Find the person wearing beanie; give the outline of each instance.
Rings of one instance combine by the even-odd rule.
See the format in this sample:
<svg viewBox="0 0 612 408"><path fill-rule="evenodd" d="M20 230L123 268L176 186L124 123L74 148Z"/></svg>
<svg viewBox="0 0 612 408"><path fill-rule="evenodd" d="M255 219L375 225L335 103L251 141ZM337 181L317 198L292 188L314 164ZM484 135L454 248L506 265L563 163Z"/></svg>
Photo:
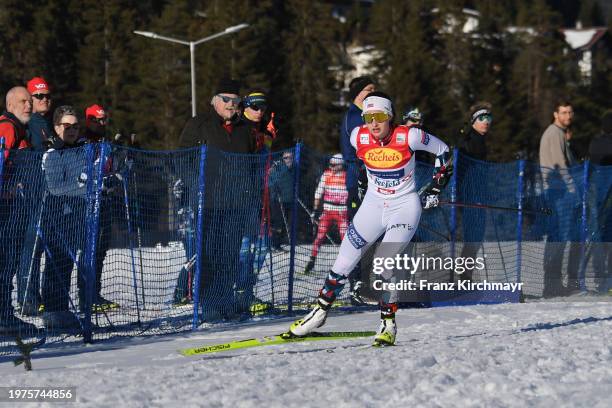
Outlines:
<svg viewBox="0 0 612 408"><path fill-rule="evenodd" d="M383 244L376 249L373 260L382 259L385 265L403 251L409 243L417 229L423 207L426 209L436 207L439 203L437 196L448 182L452 173L448 146L438 138L418 128L393 124L394 110L390 97L382 92L372 92L363 100L363 118L366 124L352 130L350 141L359 159L363 160L369 181L366 194L343 239L336 259L317 298L317 304L305 317L294 322L287 333L282 334L284 338L301 337L324 325L329 311L334 301L342 291L348 276L370 245L381 236ZM381 319L379 328L374 340L374 346L386 346L395 344L396 330L395 314L398 309L399 295L397 291L389 288L389 284L400 280L393 267L386 269L379 264L379 269L373 271L377 274L373 289L380 294ZM423 192L423 206L416 188L415 174L416 164L414 153L418 150L424 150L436 156L436 165L432 179Z"/></svg>
<svg viewBox="0 0 612 408"><path fill-rule="evenodd" d="M260 91L255 91L248 94L243 101L243 106L242 119L251 126L252 131L256 144L256 151L260 152L264 150L270 151L272 143L276 135L276 129L269 129L274 127L272 115L268 118L266 114L268 106L267 98L264 92Z"/></svg>
<svg viewBox="0 0 612 408"><path fill-rule="evenodd" d="M204 321L217 321L223 318L234 318L243 312L236 299L235 288L239 272L239 256L242 238L246 233L249 226L237 221L249 213L253 201L261 199L259 186L253 182L255 172L249 161L240 159L230 153L247 154L256 153L256 142L251 133L251 126L240 116L240 82L223 77L219 82L210 100L210 107L202 113L188 120L179 138L178 147L192 147L203 144L207 145L205 170L206 190L204 197L203 236L207 237L202 243L203 264L200 288L193 288L202 292L203 316ZM189 184L185 183L185 194L189 194Z"/></svg>
<svg viewBox="0 0 612 408"><path fill-rule="evenodd" d="M470 106L467 117L468 125L467 131L461 128L458 147L461 154L468 157L461 162L466 175L460 180L467 180L471 182L461 183L458 190L461 200L466 202L481 201L482 186L471 181L478 179L480 166L471 159L485 161L487 157L487 139L493 121L492 106L489 102L482 101ZM480 248L484 235L486 224L482 209L463 208L459 210L462 214L463 241L461 256L475 258ZM461 280L473 280L473 268L467 268L461 276ZM451 278L455 279L455 274L451 272Z"/></svg>
<svg viewBox="0 0 612 408"><path fill-rule="evenodd" d="M86 108L85 113L85 130L84 135L88 142L100 142L106 139L107 113L103 107L97 104L95 104Z"/></svg>
<svg viewBox="0 0 612 408"><path fill-rule="evenodd" d="M348 193L347 204L349 220L353 218L358 209L360 201L360 196L359 191L365 191L367 180L363 167L363 163L358 159L350 142L350 135L353 129L364 124L362 116L362 104L365 97L370 93L376 91L376 85L374 80L368 76L361 76L352 79L349 84L349 89L348 96L350 103L349 107L342 119L341 125L340 144L340 150L345 161L346 173L346 186ZM361 270L359 263L349 277L350 292L351 304L356 305L364 303L359 296L358 289L362 286L358 276Z"/></svg>
<svg viewBox="0 0 612 408"><path fill-rule="evenodd" d="M46 142L52 137L53 133L50 115L52 100L49 84L41 77L35 77L27 82L27 91L31 94L33 103L32 112L27 131L27 138L33 150L40 151L46 150Z"/></svg>

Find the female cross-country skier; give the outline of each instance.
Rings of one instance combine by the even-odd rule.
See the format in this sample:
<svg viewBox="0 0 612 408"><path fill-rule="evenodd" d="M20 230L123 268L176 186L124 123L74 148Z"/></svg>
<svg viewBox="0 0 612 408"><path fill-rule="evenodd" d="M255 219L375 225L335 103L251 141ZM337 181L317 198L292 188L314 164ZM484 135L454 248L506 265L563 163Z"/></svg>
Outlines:
<svg viewBox="0 0 612 408"><path fill-rule="evenodd" d="M415 150L422 150L434 154L436 158L433 179L423 194L423 204L426 209L439 205L437 197L450 178L452 167L448 160L450 156L448 146L439 139L416 126L394 126L393 121L393 107L389 96L381 92L372 92L363 102L363 116L365 124L352 130L350 141L358 156L366 165L368 180L368 187L364 200L346 232L337 257L317 298L317 305L304 317L293 323L285 337L304 336L324 324L330 307L343 288L347 277L369 245L373 243L384 233L383 244L378 249L375 257L393 257L405 248L415 233L422 212L421 200L416 190L415 175ZM394 345L396 334L395 314L398 308L398 296L396 291L381 291L380 301L381 323L375 338L374 346ZM382 272L383 282L394 283L393 270Z"/></svg>

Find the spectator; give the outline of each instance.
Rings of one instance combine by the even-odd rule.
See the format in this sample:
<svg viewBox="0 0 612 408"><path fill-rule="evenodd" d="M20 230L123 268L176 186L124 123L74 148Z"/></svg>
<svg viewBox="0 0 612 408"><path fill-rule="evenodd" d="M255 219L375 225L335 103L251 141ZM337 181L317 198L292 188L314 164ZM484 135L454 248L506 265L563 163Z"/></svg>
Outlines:
<svg viewBox="0 0 612 408"><path fill-rule="evenodd" d="M368 76L361 76L352 79L349 84L349 89L348 98L351 103L343 118L341 125L340 147L344 161L346 165L346 185L348 193L347 205L349 220L353 218L357 211L362 198L367 188L367 178L365 169L362 162L357 157L355 151L350 142L350 134L354 128L364 125L362 114L362 105L365 98L372 92L376 90L375 80ZM352 304L359 304L363 303L358 292L362 284L359 277L361 267L359 262L349 276L350 295Z"/></svg>
<svg viewBox="0 0 612 408"><path fill-rule="evenodd" d="M86 108L85 113L85 128L84 135L88 142L100 142L106 140L106 134L107 114L105 110L102 106L95 104Z"/></svg>
<svg viewBox="0 0 612 408"><path fill-rule="evenodd" d="M324 240L331 225L335 223L339 231L342 240L348 227L347 208L346 172L344 169L344 162L340 153L337 153L331 158L329 164L329 168L325 170L316 189L313 208L313 223L317 223L316 215L321 208L322 201L322 213L318 221L317 234L313 246L310 259L305 269L306 274L310 273L314 267L317 255L320 247Z"/></svg>
<svg viewBox="0 0 612 408"><path fill-rule="evenodd" d="M284 151L282 155L282 161L275 163L270 171L269 183L270 185L270 202L272 218L271 220L272 232L272 247L279 250L284 240L288 246L290 243L290 229L289 225L292 215L292 208L293 202L295 169L294 164L294 157L292 151Z"/></svg>
<svg viewBox="0 0 612 408"><path fill-rule="evenodd" d="M462 132L458 145L460 152L467 157L463 159L459 167L464 172L459 190L461 201L468 202L481 202L485 198L483 189L485 185L475 180L483 180L487 175L482 173L482 164L476 163L473 159L484 161L487 160L487 141L492 123L492 105L487 102L480 102L470 107L468 119L469 125L468 133ZM463 233L463 245L460 257L475 258L482 244L485 232L486 222L486 215L482 209L468 208L461 209ZM461 276L461 280L472 280L473 269L467 269Z"/></svg>
<svg viewBox="0 0 612 408"><path fill-rule="evenodd" d="M42 77L33 77L27 84L27 88L33 99L33 106L31 118L28 123L27 138L31 146L34 150L41 151L47 150L45 144L52 136L52 127L50 113L52 103L50 89L48 84Z"/></svg>
<svg viewBox="0 0 612 408"><path fill-rule="evenodd" d="M568 285L565 289L562 283L563 255L567 242L578 241L577 232L575 226L578 215L578 205L580 201L576 193L575 183L568 168L576 164L568 146L568 131L573 122L574 113L571 102L562 99L556 103L553 115L553 121L544 132L540 141L539 154L546 199L553 212L548 221L548 231L544 257L544 287L543 296L548 297L569 294L579 290L578 276L579 262L579 249L576 245L570 244L570 253L568 261Z"/></svg>
<svg viewBox="0 0 612 408"><path fill-rule="evenodd" d="M40 281L40 263L42 255L41 246L35 246L36 238L36 226L39 217L32 216L28 218L30 222L27 228L18 273L17 283L18 291L18 302L21 306L21 314L29 316L36 316L44 307L41 302L39 293ZM26 137L33 150L41 152L47 149L47 145L53 134L50 112L52 103L50 89L48 84L42 77L33 77L27 84L27 88L32 97L33 106L31 118L28 123ZM29 197L29 208L37 208L40 197L37 192L44 190L44 186L38 184L42 183L41 169L39 163L30 167L29 170L32 174L30 178L33 182L31 192L36 193ZM40 159L40 155L33 158Z"/></svg>
<svg viewBox="0 0 612 408"><path fill-rule="evenodd" d="M267 109L268 105L266 95L262 92L256 91L248 94L244 99L243 103L244 109L242 114L242 118L247 124L251 126L256 142L256 148L257 152L265 150L270 151L273 141L276 136L276 131L273 123L272 118L267 118Z"/></svg>
<svg viewBox="0 0 612 408"><path fill-rule="evenodd" d="M117 189L106 189L103 194L100 207L99 222L99 234L97 242L95 269L96 277L92 309L93 312L100 312L111 309L116 309L120 305L105 298L101 295L102 287L102 274L104 261L110 248L112 228L112 216L114 208L123 208L123 190L119 188ZM99 105L95 104L86 108L85 113L85 127L82 142L87 143L98 143L106 140L106 134L107 114L104 108ZM82 310L85 303L85 283L81 274L79 276L78 284L79 292L79 301ZM110 159L107 167L113 167L114 162Z"/></svg>
<svg viewBox="0 0 612 408"><path fill-rule="evenodd" d="M590 162L595 165L606 166L612 166L612 109L605 111L602 117L601 129L601 133L590 142L589 149Z"/></svg>
<svg viewBox="0 0 612 408"><path fill-rule="evenodd" d="M203 244L202 293L203 317L207 321L233 317L240 313L234 292L234 288L239 272L239 256L241 241L247 224L246 219L251 212L248 206L252 204L249 199L258 190L253 181L256 176L249 162L232 153L248 154L256 152L256 144L251 135L251 128L240 116L239 82L232 80L221 80L211 101L211 108L204 113L193 118L189 119L180 137L179 146L188 147L203 143L207 143L206 166L206 186L203 234L206 238Z"/></svg>
<svg viewBox="0 0 612 408"><path fill-rule="evenodd" d="M45 264L42 286L42 298L45 305L43 320L46 328L68 330L81 328L77 315L69 311L71 274L75 263L78 269L79 278L82 274L81 267L84 261L77 259L77 253L84 248L85 234L82 224L86 211L86 177L87 159L84 150L80 148L85 142L79 136L80 126L74 108L70 106L60 106L55 111L53 117L55 135L52 139L51 148L44 154L42 166L48 191L42 217L42 242L48 260Z"/></svg>
<svg viewBox="0 0 612 408"><path fill-rule="evenodd" d="M0 334L18 334L23 336L36 331L35 326L18 319L14 314L11 296L13 288L13 276L18 268L19 258L22 252L22 244L25 233L24 229L24 223L20 222L23 209L20 192L23 188L21 181L12 175L13 169L13 161L16 155L15 149L22 149L30 147L26 137L26 126L30 119L32 112L32 97L25 87L14 87L6 93L6 110L0 117L0 137L5 139L4 163L2 177L2 189L0 193L0 246L2 250L0 254Z"/></svg>
<svg viewBox="0 0 612 408"><path fill-rule="evenodd" d="M599 292L604 292L612 290L612 181L610 167L596 167L592 173L593 180L592 184L596 189L596 206L591 206L591 229L598 232L593 238L592 248L593 258L593 263L596 274ZM591 163L596 166L612 166L612 110L607 110L602 117L601 133L590 142L589 151Z"/></svg>
<svg viewBox="0 0 612 408"><path fill-rule="evenodd" d="M269 223L270 214L269 189L262 185L263 188L252 190L255 194L253 203L261 201L262 206L252 206L247 228L247 234L242 237L239 278L236 287L238 308L243 313L260 311L270 306L263 302L255 303L254 288L258 278L256 273L262 266L270 244L269 233L271 229ZM261 91L252 91L243 99L243 107L242 118L251 128L252 136L256 143L256 151L269 153L261 156L258 166L268 172L271 164L271 147L276 135L272 116L267 115L268 102L265 93ZM267 181L269 187L269 181L267 178L263 181ZM256 174L262 174L258 170Z"/></svg>
<svg viewBox="0 0 612 408"><path fill-rule="evenodd" d="M423 126L423 119L422 114L419 109L415 106L408 106L402 116L402 123L407 126Z"/></svg>

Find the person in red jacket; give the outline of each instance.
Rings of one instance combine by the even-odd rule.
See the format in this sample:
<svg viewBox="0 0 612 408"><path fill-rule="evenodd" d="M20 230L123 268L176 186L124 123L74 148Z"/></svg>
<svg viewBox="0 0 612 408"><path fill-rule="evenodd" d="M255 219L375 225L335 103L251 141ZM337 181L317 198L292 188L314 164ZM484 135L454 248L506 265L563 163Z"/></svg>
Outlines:
<svg viewBox="0 0 612 408"><path fill-rule="evenodd" d="M26 126L30 119L32 112L32 98L26 87L14 87L6 94L6 110L0 117L0 137L5 137L5 159L8 158L10 149L21 149L29 147L26 137Z"/></svg>
<svg viewBox="0 0 612 408"><path fill-rule="evenodd" d="M12 280L17 269L23 243L23 231L15 220L15 214L20 214L18 194L18 189L23 189L18 180L13 180L9 177L12 172L11 155L12 151L29 147L26 137L26 125L30 119L32 112L32 98L26 87L14 87L7 92L6 99L6 110L0 117L0 137L5 139L3 164L0 170L0 249L0 302L0 335L6 334L26 336L37 331L34 325L27 323L15 317L11 301L11 295L13 288Z"/></svg>

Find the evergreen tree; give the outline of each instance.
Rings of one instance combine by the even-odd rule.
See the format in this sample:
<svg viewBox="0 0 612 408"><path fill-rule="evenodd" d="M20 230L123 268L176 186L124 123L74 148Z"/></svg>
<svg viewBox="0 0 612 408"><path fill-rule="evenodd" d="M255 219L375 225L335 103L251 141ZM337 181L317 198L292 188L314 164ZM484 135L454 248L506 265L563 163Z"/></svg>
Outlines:
<svg viewBox="0 0 612 408"><path fill-rule="evenodd" d="M334 114L332 104L337 94L337 85L329 69L333 61L332 53L336 50L334 40L337 23L331 16L331 11L328 5L307 0L288 0L286 6L287 29L282 32L283 51L288 55L284 66L287 80L281 85L285 98L288 102L291 110L286 111L293 136L302 139L310 147L328 152L337 151L339 133L337 128L340 118L339 112Z"/></svg>

